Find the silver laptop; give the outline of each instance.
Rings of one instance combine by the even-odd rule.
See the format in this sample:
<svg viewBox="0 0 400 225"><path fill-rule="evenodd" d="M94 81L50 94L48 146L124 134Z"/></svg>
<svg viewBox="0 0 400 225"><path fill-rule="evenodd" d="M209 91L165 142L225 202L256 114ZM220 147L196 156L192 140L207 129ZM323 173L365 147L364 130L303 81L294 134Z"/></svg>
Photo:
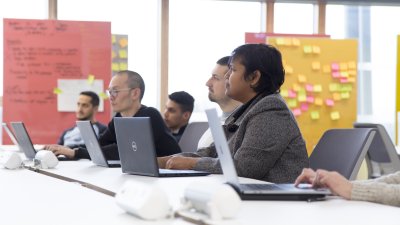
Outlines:
<svg viewBox="0 0 400 225"><path fill-rule="evenodd" d="M14 131L15 137L19 147L24 153L25 155L28 159L32 159L34 158L37 151L34 147L27 131L23 122L10 122L10 124L12 128Z"/></svg>
<svg viewBox="0 0 400 225"><path fill-rule="evenodd" d="M198 143L200 139L205 132L208 128L208 123L206 122L192 122L188 124L183 133L178 144L183 152L195 152L197 149Z"/></svg>
<svg viewBox="0 0 400 225"><path fill-rule="evenodd" d="M11 140L13 144L19 148L19 145L14 135L10 129L9 128L7 124L8 123L3 122L2 125L3 129L4 129Z"/></svg>
<svg viewBox="0 0 400 225"><path fill-rule="evenodd" d="M120 167L121 165L120 161L118 160L107 160L101 148L97 137L92 125L90 121L76 121L76 123L86 146L86 148L90 156L92 162L97 165L99 166L108 167Z"/></svg>
<svg viewBox="0 0 400 225"><path fill-rule="evenodd" d="M114 120L117 140L118 150L121 162L122 172L131 174L148 176L161 177L192 176L201 176L208 175L209 173L191 170L179 170L159 169L157 161L156 151L154 141L150 117L116 117Z"/></svg>
<svg viewBox="0 0 400 225"><path fill-rule="evenodd" d="M309 200L322 199L331 192L326 189L314 189L309 186L311 185L301 185L295 188L294 184L240 184L238 178L234 163L228 146L227 141L218 117L216 109L208 109L206 112L210 129L214 140L214 142L224 176L228 184L232 186L238 193L242 200Z"/></svg>

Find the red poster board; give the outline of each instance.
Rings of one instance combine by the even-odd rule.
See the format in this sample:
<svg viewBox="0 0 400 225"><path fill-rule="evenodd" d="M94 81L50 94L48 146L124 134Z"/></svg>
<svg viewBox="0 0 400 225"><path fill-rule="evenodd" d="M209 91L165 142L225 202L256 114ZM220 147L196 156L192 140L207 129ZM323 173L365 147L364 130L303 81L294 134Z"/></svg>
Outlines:
<svg viewBox="0 0 400 225"><path fill-rule="evenodd" d="M89 74L94 75L96 79L103 79L105 87L109 83L111 76L111 22L91 22L47 20L4 19L4 73L3 122L24 121L34 144L56 143L63 130L74 125L76 120L75 113L71 112L57 112L57 96L54 92L58 79L87 79ZM100 122L108 123L110 118L110 105L105 103L103 112L99 112L96 117ZM3 134L3 144L11 144L10 140Z"/></svg>

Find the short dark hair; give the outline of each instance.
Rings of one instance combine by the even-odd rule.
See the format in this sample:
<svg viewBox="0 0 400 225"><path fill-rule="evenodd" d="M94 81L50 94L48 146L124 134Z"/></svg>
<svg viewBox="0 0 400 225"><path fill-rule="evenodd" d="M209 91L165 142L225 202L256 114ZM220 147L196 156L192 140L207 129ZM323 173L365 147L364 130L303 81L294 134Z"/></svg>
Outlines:
<svg viewBox="0 0 400 225"><path fill-rule="evenodd" d="M188 112L186 111L193 112L194 104L194 98L188 93L184 91L180 91L178 92L174 92L169 95L169 99L179 104L180 107L183 112Z"/></svg>
<svg viewBox="0 0 400 225"><path fill-rule="evenodd" d="M136 72L128 70L121 70L123 71L119 71L116 75L121 75L126 74L128 77L128 87L131 88L139 88L141 92L140 99L141 101L143 97L145 90L145 84L143 79L140 74L139 74Z"/></svg>
<svg viewBox="0 0 400 225"><path fill-rule="evenodd" d="M275 93L279 93L281 85L284 83L285 77L285 73L282 61L282 56L278 49L270 45L266 44L245 44L236 48L232 53L230 60L231 63L234 60L240 60L241 64L245 66L246 71L244 77L247 80L251 79L252 73L258 70L261 74L260 79L253 89L256 93L263 93L267 95Z"/></svg>
<svg viewBox="0 0 400 225"><path fill-rule="evenodd" d="M91 101L90 101L93 106L94 107L99 106L99 97L95 92L91 91L83 91L79 94L82 95L83 95L91 97Z"/></svg>
<svg viewBox="0 0 400 225"><path fill-rule="evenodd" d="M228 66L229 64L229 62L230 56L227 56L220 58L216 63L223 66Z"/></svg>

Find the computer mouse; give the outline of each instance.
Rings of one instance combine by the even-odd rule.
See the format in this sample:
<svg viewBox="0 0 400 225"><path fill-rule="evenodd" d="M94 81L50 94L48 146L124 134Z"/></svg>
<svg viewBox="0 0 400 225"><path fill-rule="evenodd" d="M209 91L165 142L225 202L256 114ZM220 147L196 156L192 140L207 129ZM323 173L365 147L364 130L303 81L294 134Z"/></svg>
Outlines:
<svg viewBox="0 0 400 225"><path fill-rule="evenodd" d="M37 152L35 156L35 159L39 161L40 163L41 168L45 169L54 168L58 165L59 160L58 159L53 152L46 150L41 150Z"/></svg>

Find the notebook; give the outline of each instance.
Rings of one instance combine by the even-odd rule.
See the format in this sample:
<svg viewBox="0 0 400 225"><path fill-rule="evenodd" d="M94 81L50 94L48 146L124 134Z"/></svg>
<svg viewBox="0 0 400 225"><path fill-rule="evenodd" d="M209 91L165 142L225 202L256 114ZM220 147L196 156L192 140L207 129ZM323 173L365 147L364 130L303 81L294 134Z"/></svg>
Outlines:
<svg viewBox="0 0 400 225"><path fill-rule="evenodd" d="M240 184L238 178L234 163L228 146L227 141L218 117L216 109L207 109L206 112L210 129L214 140L214 142L224 176L228 184L232 186L238 193L242 200L309 200L323 199L326 195L330 194L330 191L324 188L316 189L311 188L310 185L301 185L295 188L294 184Z"/></svg>
<svg viewBox="0 0 400 225"><path fill-rule="evenodd" d="M83 139L87 150L90 156L92 162L96 165L106 167L120 167L121 165L120 161L118 160L107 160L101 148L97 137L92 125L90 121L76 121L76 123Z"/></svg>
<svg viewBox="0 0 400 225"><path fill-rule="evenodd" d="M201 176L208 175L209 173L191 170L178 170L160 169L158 166L156 153L152 129L150 117L116 117L114 120L119 155L121 160L122 170L125 173L148 176L161 177L193 176Z"/></svg>

